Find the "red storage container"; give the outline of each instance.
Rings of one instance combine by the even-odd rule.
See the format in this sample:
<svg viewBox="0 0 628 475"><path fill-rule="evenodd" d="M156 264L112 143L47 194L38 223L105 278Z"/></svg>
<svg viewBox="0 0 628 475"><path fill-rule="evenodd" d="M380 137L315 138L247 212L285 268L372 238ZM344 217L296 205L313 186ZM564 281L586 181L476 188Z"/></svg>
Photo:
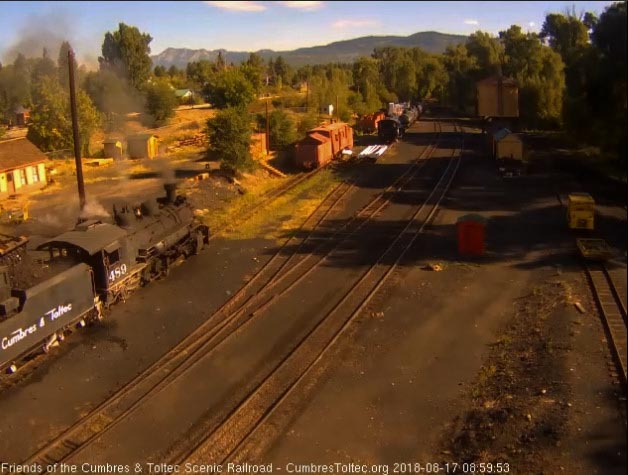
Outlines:
<svg viewBox="0 0 628 475"><path fill-rule="evenodd" d="M482 255L485 251L485 240L487 219L481 215L475 214L470 214L460 217L457 221L458 252L463 255Z"/></svg>

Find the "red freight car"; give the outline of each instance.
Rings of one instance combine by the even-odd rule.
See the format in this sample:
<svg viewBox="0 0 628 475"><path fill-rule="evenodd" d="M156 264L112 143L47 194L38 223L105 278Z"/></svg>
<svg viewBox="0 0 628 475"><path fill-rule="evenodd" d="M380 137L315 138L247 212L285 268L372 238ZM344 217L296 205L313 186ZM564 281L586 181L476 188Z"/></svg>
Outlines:
<svg viewBox="0 0 628 475"><path fill-rule="evenodd" d="M334 157L339 156L343 149L353 147L353 132L351 127L345 123L337 122L313 129L308 132L308 135L315 133L329 138L332 145L332 153Z"/></svg>
<svg viewBox="0 0 628 475"><path fill-rule="evenodd" d="M296 162L299 167L306 169L312 169L324 166L332 160L332 151L331 142L328 137L315 133L311 133L305 138L297 143L296 148Z"/></svg>
<svg viewBox="0 0 628 475"><path fill-rule="evenodd" d="M381 111L379 111L374 113L365 115L360 119L359 124L360 129L364 132L369 134L377 131L377 125L379 121L385 118L385 114Z"/></svg>
<svg viewBox="0 0 628 475"><path fill-rule="evenodd" d="M316 168L325 165L334 158L340 156L344 149L351 149L353 146L353 130L348 124L338 122L318 127L307 132L308 136L296 144L296 162L298 166L308 169Z"/></svg>

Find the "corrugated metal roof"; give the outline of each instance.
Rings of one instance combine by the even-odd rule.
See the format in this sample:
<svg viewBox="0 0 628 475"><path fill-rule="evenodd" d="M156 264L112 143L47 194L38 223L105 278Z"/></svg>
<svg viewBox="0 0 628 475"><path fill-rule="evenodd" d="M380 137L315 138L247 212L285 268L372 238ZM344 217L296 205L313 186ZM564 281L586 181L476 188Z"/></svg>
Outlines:
<svg viewBox="0 0 628 475"><path fill-rule="evenodd" d="M47 161L48 159L45 154L26 138L19 138L5 141L0 141L0 171L6 171L30 165Z"/></svg>
<svg viewBox="0 0 628 475"><path fill-rule="evenodd" d="M99 223L85 230L74 230L66 232L54 238L39 245L37 249L41 250L51 245L68 244L75 246L86 251L89 255L93 255L112 243L126 235L126 231L116 226L105 223Z"/></svg>

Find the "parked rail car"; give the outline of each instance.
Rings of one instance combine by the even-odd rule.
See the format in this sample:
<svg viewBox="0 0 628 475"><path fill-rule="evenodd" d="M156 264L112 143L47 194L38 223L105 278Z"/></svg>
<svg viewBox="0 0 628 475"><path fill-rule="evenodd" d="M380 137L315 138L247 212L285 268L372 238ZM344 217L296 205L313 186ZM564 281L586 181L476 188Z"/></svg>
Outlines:
<svg viewBox="0 0 628 475"><path fill-rule="evenodd" d="M365 133L369 134L373 133L377 131L377 125L379 121L385 118L385 112L379 111L372 114L368 114L362 117L358 123L358 127Z"/></svg>
<svg viewBox="0 0 628 475"><path fill-rule="evenodd" d="M0 268L0 368L10 365L12 361L42 344L46 347L51 341L63 335L63 331L80 320L101 318L105 309L117 301L125 299L134 289L168 273L170 266L176 259L198 253L209 240L209 229L194 218L192 208L182 196L175 196L175 186L170 184L166 186L166 197L147 201L136 207L128 207L114 213L114 224L91 220L80 223L72 230L55 237L39 245L35 251L46 256L45 262L41 261L40 280L26 285ZM18 263L13 271L20 271Z"/></svg>
<svg viewBox="0 0 628 475"><path fill-rule="evenodd" d="M307 132L307 137L297 143L296 147L295 162L300 168L311 169L327 165L330 161L341 156L343 150L353 148L353 130L348 124L339 122L330 124L312 129Z"/></svg>

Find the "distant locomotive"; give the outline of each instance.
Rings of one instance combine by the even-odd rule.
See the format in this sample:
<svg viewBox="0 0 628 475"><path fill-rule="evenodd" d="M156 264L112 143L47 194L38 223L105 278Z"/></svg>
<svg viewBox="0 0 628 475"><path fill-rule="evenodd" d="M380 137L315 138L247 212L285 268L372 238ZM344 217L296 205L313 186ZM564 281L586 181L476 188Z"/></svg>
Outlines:
<svg viewBox="0 0 628 475"><path fill-rule="evenodd" d="M386 117L388 118L378 121L378 138L385 143L389 143L393 142L402 137L402 132L403 130L400 121L395 117Z"/></svg>
<svg viewBox="0 0 628 475"><path fill-rule="evenodd" d="M414 122L420 118L422 109L420 105L416 107L406 103L400 104L390 103L388 106L388 115L383 119L378 122L377 127L378 135L379 139L385 143L390 143L402 138L405 132Z"/></svg>
<svg viewBox="0 0 628 475"><path fill-rule="evenodd" d="M404 110L403 114L399 118L400 124L404 131L408 129L419 117L419 110L414 107L409 107Z"/></svg>
<svg viewBox="0 0 628 475"><path fill-rule="evenodd" d="M186 257L198 253L209 240L209 229L194 218L193 209L182 196L176 196L175 184L166 184L166 197L146 201L137 207L114 210L114 223L90 220L79 223L74 229L40 244L34 252L26 252L24 239L12 241L5 239L6 245L0 248L0 368L4 368L41 345L47 350L51 342L63 339L63 331L78 322L101 318L105 309L117 301L125 299L134 289L168 273L173 262L182 256Z"/></svg>

